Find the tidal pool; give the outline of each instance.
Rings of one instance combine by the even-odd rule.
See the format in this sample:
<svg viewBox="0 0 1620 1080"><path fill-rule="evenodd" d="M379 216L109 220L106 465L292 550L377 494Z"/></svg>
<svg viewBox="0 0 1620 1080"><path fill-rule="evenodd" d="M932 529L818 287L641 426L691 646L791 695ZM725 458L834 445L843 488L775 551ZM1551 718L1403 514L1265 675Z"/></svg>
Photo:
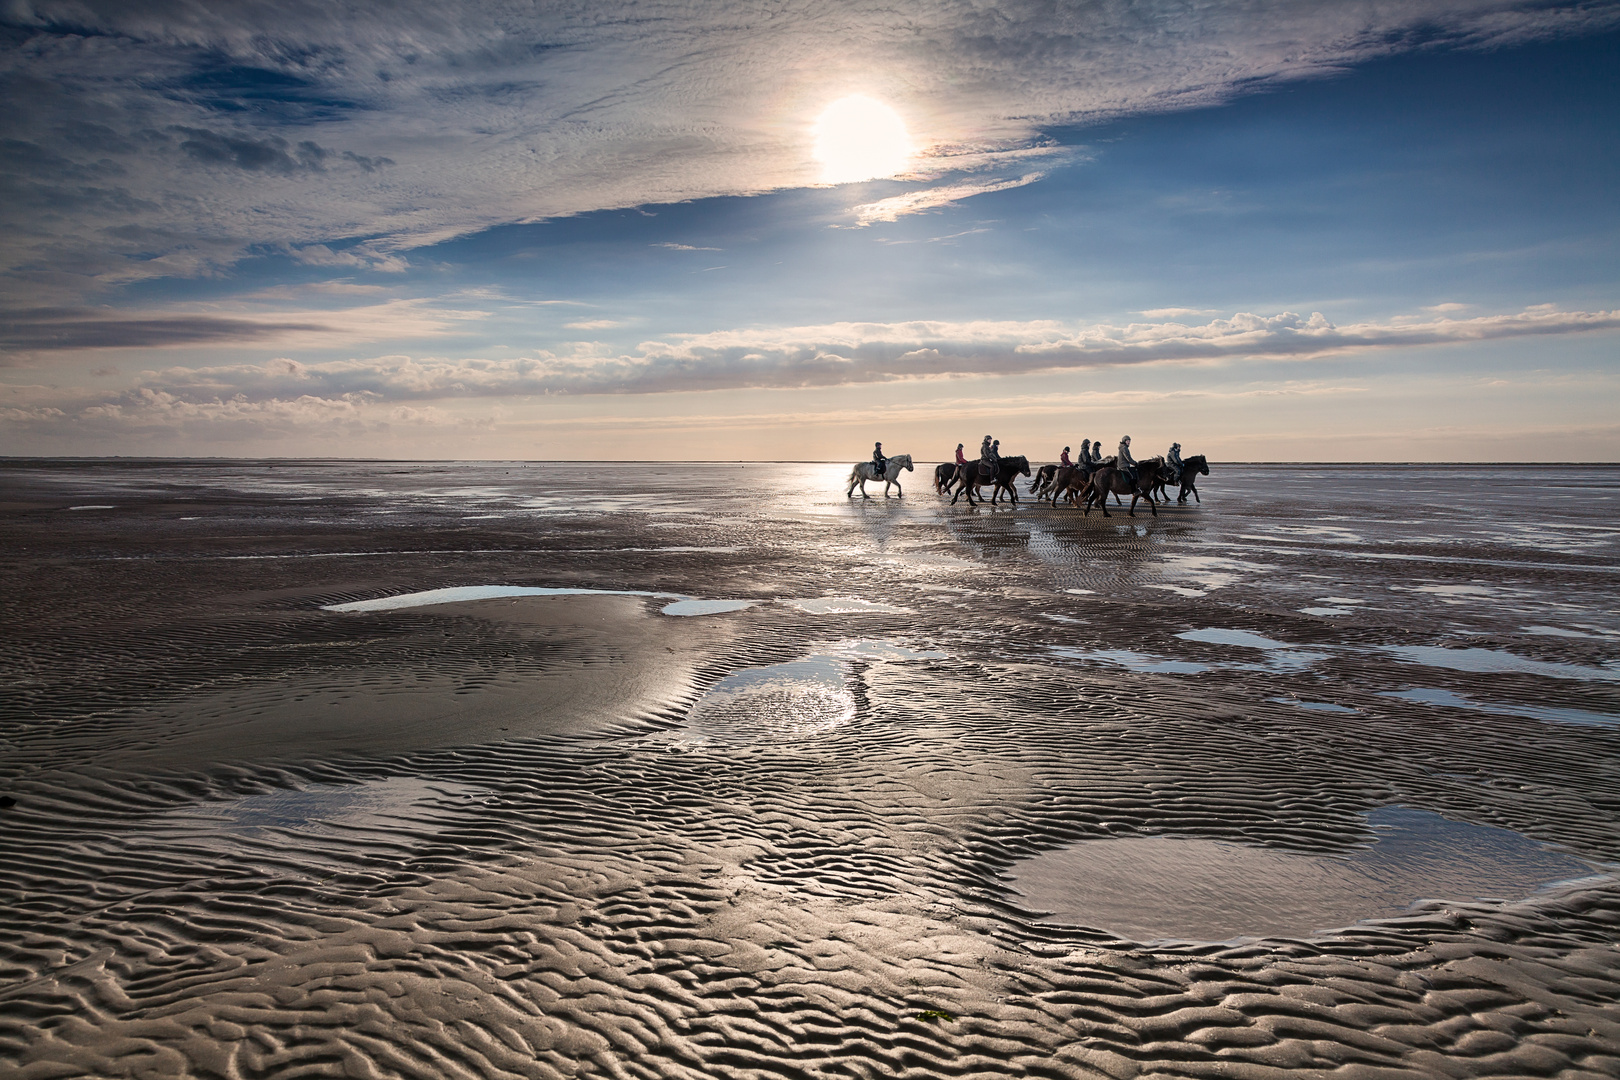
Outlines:
<svg viewBox="0 0 1620 1080"><path fill-rule="evenodd" d="M792 742L828 734L852 721L857 713L849 662L837 655L817 654L800 660L741 670L723 678L701 698L686 717L687 739L702 742Z"/></svg>
<svg viewBox="0 0 1620 1080"><path fill-rule="evenodd" d="M1426 811L1391 805L1366 815L1378 841L1344 856L1306 855L1218 840L1164 836L1085 840L1020 862L1007 873L1025 908L1045 913L1044 921L1097 928L1131 940L1225 941L1242 938L1315 936L1365 920L1400 916L1421 900L1523 899L1550 884L1599 874L1595 866L1509 830L1454 821Z"/></svg>

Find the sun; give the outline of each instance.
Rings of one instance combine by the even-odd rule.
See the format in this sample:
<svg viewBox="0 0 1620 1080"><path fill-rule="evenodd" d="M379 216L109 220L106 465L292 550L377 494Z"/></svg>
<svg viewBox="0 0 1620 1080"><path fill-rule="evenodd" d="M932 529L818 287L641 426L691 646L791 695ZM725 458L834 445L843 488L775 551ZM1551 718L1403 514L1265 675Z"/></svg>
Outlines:
<svg viewBox="0 0 1620 1080"><path fill-rule="evenodd" d="M887 104L866 95L851 95L835 101L825 109L815 123L813 156L822 167L822 182L834 184L855 182L894 175L907 170L913 150L910 137L900 116Z"/></svg>

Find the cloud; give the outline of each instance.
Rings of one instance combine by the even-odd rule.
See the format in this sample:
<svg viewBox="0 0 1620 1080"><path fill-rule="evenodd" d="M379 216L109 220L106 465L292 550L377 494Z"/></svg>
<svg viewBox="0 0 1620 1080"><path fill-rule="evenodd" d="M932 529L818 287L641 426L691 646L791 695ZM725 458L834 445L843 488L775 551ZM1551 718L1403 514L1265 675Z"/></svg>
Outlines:
<svg viewBox="0 0 1620 1080"><path fill-rule="evenodd" d="M919 178L1006 168L1009 155L1038 153L1052 127L1135 113L1200 106L1417 47L1486 47L1615 27L1620 5L1529 0L1411 0L1398 4L1326 4L1316 0L1202 3L1016 0L990 4L789 0L765 14L718 0L655 6L645 0L566 0L536 5L446 5L436 0L171 3L167 0L16 0L5 7L0 83L9 100L28 103L0 114L0 266L13 300L60 304L97 287L160 276L213 273L255 250L342 251L361 238L381 257L508 222L817 184L807 136L819 109L853 88L891 102L927 151L914 170Z"/></svg>
<svg viewBox="0 0 1620 1080"><path fill-rule="evenodd" d="M485 317L484 311L440 309L420 300L399 300L349 309L265 314L236 314L190 313L130 317L92 308L36 308L0 313L0 362L18 363L45 353L115 348L128 349L192 346L294 343L311 347L446 333L461 321Z"/></svg>
<svg viewBox="0 0 1620 1080"><path fill-rule="evenodd" d="M1047 174L1035 171L1015 179L986 181L971 181L914 191L853 207L851 211L856 217L858 226L867 226L877 222L892 222L902 216L947 206L976 195L1009 190L1037 182Z"/></svg>
<svg viewBox="0 0 1620 1080"><path fill-rule="evenodd" d="M565 323L564 328L578 330L594 330L614 328L621 325L619 321L607 319L598 319Z"/></svg>
<svg viewBox="0 0 1620 1080"><path fill-rule="evenodd" d="M409 261L400 255L379 252L364 245L338 250L334 250L326 245L312 244L296 249L290 249L289 253L296 262L306 265L330 267L347 267L374 272L403 273L411 267Z"/></svg>
<svg viewBox="0 0 1620 1080"><path fill-rule="evenodd" d="M507 359L389 356L318 363L278 359L268 363L169 368L141 373L140 388L176 402L267 401L309 397L394 403L517 396L642 394L732 389L831 386L1155 364L1193 364L1241 359L1303 359L1343 353L1445 345L1494 339L1620 330L1620 311L1539 312L1420 323L1397 321L1336 326L1320 314L1236 315L1195 325L1167 322L1073 326L1051 321L857 323L716 332L645 342L630 353L606 353L584 345L571 354L546 353ZM36 403L70 410L89 399L36 395Z"/></svg>
<svg viewBox="0 0 1620 1080"><path fill-rule="evenodd" d="M1214 309L1196 309L1180 307L1163 308L1143 310L1138 313L1149 319L1179 319L1191 316L1210 315L1216 313Z"/></svg>
<svg viewBox="0 0 1620 1080"><path fill-rule="evenodd" d="M717 252L724 249L716 247L696 246L679 243L669 242L662 242L651 245L651 246L680 251L704 251Z"/></svg>

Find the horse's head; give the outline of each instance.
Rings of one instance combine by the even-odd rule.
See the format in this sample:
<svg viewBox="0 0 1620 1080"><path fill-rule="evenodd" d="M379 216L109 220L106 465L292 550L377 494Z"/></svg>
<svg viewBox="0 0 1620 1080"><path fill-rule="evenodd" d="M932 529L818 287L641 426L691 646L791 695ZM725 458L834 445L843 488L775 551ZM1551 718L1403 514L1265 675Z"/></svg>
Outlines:
<svg viewBox="0 0 1620 1080"><path fill-rule="evenodd" d="M914 471L914 467L911 455L907 454L901 454L895 456L894 460L899 461L907 471Z"/></svg>
<svg viewBox="0 0 1620 1080"><path fill-rule="evenodd" d="M1202 475L1209 475L1209 470L1205 455L1199 454L1184 460L1184 468L1191 470Z"/></svg>

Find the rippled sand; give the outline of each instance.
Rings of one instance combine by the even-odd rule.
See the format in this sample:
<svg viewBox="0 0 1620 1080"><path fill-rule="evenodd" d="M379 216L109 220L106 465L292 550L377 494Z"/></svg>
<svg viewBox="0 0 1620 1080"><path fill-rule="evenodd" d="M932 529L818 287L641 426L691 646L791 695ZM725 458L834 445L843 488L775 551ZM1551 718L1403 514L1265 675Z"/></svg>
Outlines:
<svg viewBox="0 0 1620 1080"><path fill-rule="evenodd" d="M945 507L919 479L904 500L845 500L838 466L736 467L12 462L0 469L0 792L0 1048L0 1074L23 1076L797 1077L1080 1076L1617 1076L1620 1056L1620 471L1211 467L1202 505L1106 520L1065 510ZM412 592L507 586L453 603L327 610Z"/></svg>

